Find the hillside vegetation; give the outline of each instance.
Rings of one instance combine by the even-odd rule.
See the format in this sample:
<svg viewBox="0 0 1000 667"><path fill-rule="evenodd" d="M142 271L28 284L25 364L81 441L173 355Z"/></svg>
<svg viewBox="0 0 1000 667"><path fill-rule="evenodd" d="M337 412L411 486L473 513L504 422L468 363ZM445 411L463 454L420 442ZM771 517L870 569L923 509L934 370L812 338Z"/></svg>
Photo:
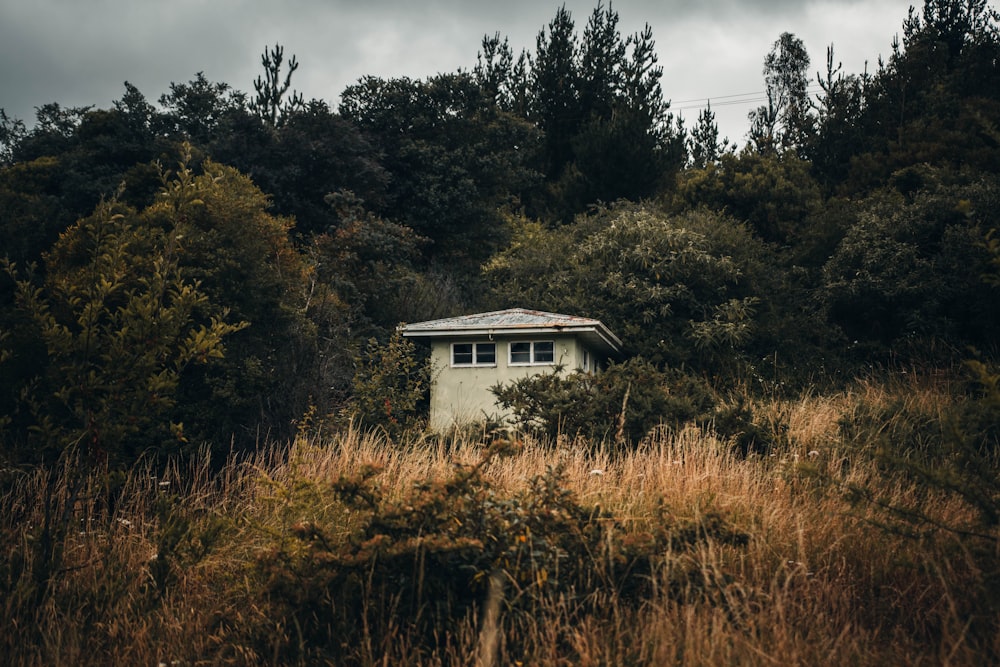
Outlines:
<svg viewBox="0 0 1000 667"><path fill-rule="evenodd" d="M563 8L540 30L534 51L515 54L499 33L486 37L471 67L421 80L363 77L330 102L304 99L288 87L297 64L279 44L265 49L252 95L199 74L150 101L129 82L110 109L39 106L34 124L0 115L0 662L15 664L969 664L1000 662L1000 467L1000 236L1000 16L983 0L928 0L907 15L887 57L870 73L843 73L832 45L818 69L795 34L782 33L761 60L767 103L749 113L745 145L721 139L710 107L689 127L671 112L651 30L620 35L617 12L601 3L582 21ZM600 319L624 341L624 358L598 376L548 374L495 389L514 417L433 435L426 432L428 352L399 337L400 323L521 306Z"/></svg>

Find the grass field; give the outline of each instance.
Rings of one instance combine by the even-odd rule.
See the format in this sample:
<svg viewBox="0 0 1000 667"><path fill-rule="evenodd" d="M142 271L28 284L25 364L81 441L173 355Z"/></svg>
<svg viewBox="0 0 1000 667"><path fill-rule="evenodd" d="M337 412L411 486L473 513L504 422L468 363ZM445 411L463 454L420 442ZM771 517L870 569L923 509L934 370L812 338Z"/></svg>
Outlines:
<svg viewBox="0 0 1000 667"><path fill-rule="evenodd" d="M776 435L772 450L744 457L703 427L660 432L633 450L613 455L572 442L497 441L494 437L420 438L403 446L359 430L304 434L292 445L272 445L251 458L214 465L207 457L155 473L140 466L122 475L92 474L74 499L66 480L48 484L42 473L8 473L0 503L0 662L12 665L167 665L264 664L431 665L983 665L1000 658L1000 594L996 527L983 527L961 495L931 488L871 453L879 442L918 443L931 437L953 399L946 382L921 379L857 383L847 392L753 403L756 419ZM41 568L43 527L61 518L67 526L48 557L56 571ZM885 506L904 507L923 521L900 521Z"/></svg>

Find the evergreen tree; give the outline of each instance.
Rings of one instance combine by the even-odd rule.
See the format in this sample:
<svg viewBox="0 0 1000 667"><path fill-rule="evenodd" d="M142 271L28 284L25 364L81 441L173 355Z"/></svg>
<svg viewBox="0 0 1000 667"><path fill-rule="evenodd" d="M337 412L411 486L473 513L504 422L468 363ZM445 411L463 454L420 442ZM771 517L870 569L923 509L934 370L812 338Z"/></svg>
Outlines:
<svg viewBox="0 0 1000 667"><path fill-rule="evenodd" d="M536 41L536 51L531 70L531 85L532 95L529 117L544 134L544 172L551 181L557 179L572 161L572 139L577 133L583 118L579 102L579 78L575 30L575 25L569 11L563 5L549 24L547 31L543 29L538 35Z"/></svg>
<svg viewBox="0 0 1000 667"><path fill-rule="evenodd" d="M624 92L623 77L625 68L626 46L618 30L619 15L609 6L605 9L599 2L586 25L580 49L579 74L579 103L581 118L609 122Z"/></svg>
<svg viewBox="0 0 1000 667"><path fill-rule="evenodd" d="M722 155L732 150L727 137L720 141L718 125L715 120L715 115L709 103L699 114L697 123L688 134L686 141L687 154L689 159L688 166L698 169L702 169L717 162Z"/></svg>
<svg viewBox="0 0 1000 667"><path fill-rule="evenodd" d="M546 218L566 222L592 204L623 199L636 200L653 195L668 183L667 176L684 162L684 140L680 122L675 128L661 89L662 68L658 65L650 26L624 40L618 30L618 13L598 3L584 30L582 41L577 40L569 13L563 7L539 38L532 73L533 114L529 116L543 133L546 141L544 169L548 186L544 198L532 211Z"/></svg>
<svg viewBox="0 0 1000 667"><path fill-rule="evenodd" d="M514 66L513 53L506 37L501 43L499 31L492 36L484 36L482 40L482 50L477 55L477 63L473 71L476 81L483 91L485 97L493 102L500 110L511 111L514 104L513 78L514 74L513 70Z"/></svg>
<svg viewBox="0 0 1000 667"><path fill-rule="evenodd" d="M816 76L823 93L818 96L816 127L818 132L808 148L808 155L815 167L817 173L829 185L840 181L849 173L851 157L864 151L862 120L865 108L866 89L870 83L870 77L865 73L861 75L846 75L841 72L843 66L839 63L834 65L834 48L831 44L827 49L825 74Z"/></svg>
<svg viewBox="0 0 1000 667"><path fill-rule="evenodd" d="M891 53L865 87L864 103L859 122L864 151L855 157L844 189L867 193L885 184L893 172L923 163L946 167L970 167L995 173L1000 170L1000 152L991 132L1000 122L1000 73L996 66L1000 43L1000 16L983 0L925 0L922 11L912 9L904 22L902 39L893 40Z"/></svg>
<svg viewBox="0 0 1000 667"><path fill-rule="evenodd" d="M261 61L264 68L264 79L259 76L253 81L256 95L249 103L249 109L260 117L269 127L276 128L283 124L286 117L293 112L304 108L305 102L301 94L293 90L288 95L291 85L291 78L299 65L294 55L289 60L283 81L281 78L284 48L277 44L269 52L266 48L261 57Z"/></svg>

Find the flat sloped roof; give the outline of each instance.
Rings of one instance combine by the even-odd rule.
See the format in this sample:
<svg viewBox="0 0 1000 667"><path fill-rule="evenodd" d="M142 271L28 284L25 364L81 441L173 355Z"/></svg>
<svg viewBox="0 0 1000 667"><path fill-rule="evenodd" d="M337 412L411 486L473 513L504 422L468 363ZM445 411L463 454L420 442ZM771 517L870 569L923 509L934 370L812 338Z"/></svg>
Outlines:
<svg viewBox="0 0 1000 667"><path fill-rule="evenodd" d="M408 324L401 327L405 337L424 337L431 338L488 335L496 333L532 335L537 334L568 333L578 334L590 344L613 354L620 354L622 343L603 323L595 319L520 308L502 310Z"/></svg>

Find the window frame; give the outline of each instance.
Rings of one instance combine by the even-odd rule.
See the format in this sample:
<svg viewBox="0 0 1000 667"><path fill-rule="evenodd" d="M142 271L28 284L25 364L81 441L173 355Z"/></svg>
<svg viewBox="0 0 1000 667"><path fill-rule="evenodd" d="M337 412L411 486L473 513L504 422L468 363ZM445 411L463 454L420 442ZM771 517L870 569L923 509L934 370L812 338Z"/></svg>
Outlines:
<svg viewBox="0 0 1000 667"><path fill-rule="evenodd" d="M511 341L508 345L508 366L515 367L540 366L550 366L555 365L555 340L532 340L530 341ZM528 361L514 361L513 357L514 353L514 346L518 344L528 345ZM536 346L540 344L546 344L552 347L550 349L551 359L543 361L537 360Z"/></svg>
<svg viewBox="0 0 1000 667"><path fill-rule="evenodd" d="M496 356L496 342L492 341L456 341L449 344L449 357L450 367L454 368L497 367ZM472 360L468 363L457 363L455 360L455 348L460 345L467 345L471 346L471 354ZM493 361L489 362L483 362L479 360L480 356L480 347L493 347Z"/></svg>

